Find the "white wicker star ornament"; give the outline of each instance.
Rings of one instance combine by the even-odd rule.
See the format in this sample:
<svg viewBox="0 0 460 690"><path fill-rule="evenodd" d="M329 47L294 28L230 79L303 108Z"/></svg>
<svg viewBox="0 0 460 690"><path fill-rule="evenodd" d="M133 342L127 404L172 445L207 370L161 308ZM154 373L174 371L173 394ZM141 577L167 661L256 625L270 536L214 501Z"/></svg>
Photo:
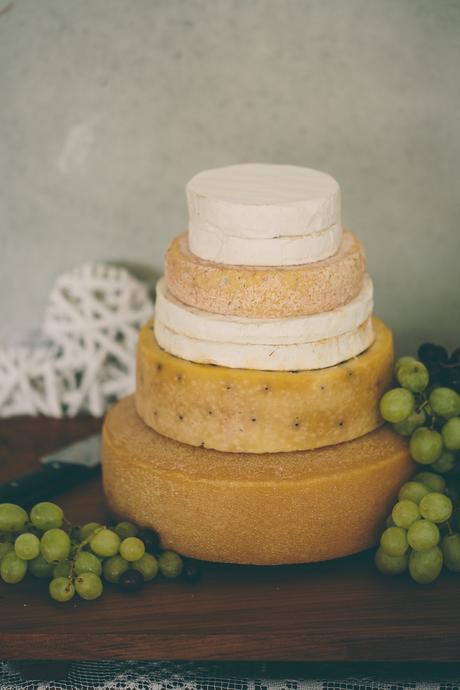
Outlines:
<svg viewBox="0 0 460 690"><path fill-rule="evenodd" d="M153 304L149 296L148 286L131 275L125 269L104 264L88 264L59 277L50 295L43 325L43 332L0 346L0 416L10 416L18 414L45 414L53 416L74 416L83 411L99 417L113 401L133 392L135 383L135 350L139 328L153 313Z"/></svg>

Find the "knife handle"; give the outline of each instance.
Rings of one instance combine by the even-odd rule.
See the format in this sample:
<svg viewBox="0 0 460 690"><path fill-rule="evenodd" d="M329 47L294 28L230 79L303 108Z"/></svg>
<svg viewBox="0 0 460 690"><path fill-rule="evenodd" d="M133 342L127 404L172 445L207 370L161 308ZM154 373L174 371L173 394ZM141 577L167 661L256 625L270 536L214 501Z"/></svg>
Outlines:
<svg viewBox="0 0 460 690"><path fill-rule="evenodd" d="M28 508L41 501L47 500L52 497L76 486L98 475L100 471L100 465L90 468L83 465L57 461L53 461L42 465L40 469L35 472L24 475L0 486L0 503L6 502L13 503Z"/></svg>

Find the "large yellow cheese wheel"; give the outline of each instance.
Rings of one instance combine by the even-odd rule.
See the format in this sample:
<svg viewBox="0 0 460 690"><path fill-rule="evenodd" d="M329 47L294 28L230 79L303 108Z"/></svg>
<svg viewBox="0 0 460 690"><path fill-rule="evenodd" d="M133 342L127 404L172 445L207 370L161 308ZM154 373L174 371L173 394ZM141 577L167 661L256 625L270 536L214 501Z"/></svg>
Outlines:
<svg viewBox="0 0 460 690"><path fill-rule="evenodd" d="M337 253L327 259L303 265L274 267L219 264L199 258L190 252L186 233L177 237L168 248L165 258L165 275L169 291L183 303L201 310L224 315L244 316L254 318L267 318L306 315L331 311L349 302L360 292L366 268L366 261L363 246L351 232L345 232L342 243Z"/></svg>
<svg viewBox="0 0 460 690"><path fill-rule="evenodd" d="M344 442L368 433L382 423L378 407L379 400L392 381L393 343L391 331L378 319L374 319L375 340L372 346L358 357L331 368L295 372L236 369L190 362L171 355L160 348L156 341L151 322L141 330L138 347L136 404L138 413L147 425L164 435L181 442L223 451L260 453L303 450Z"/></svg>
<svg viewBox="0 0 460 690"><path fill-rule="evenodd" d="M354 441L313 451L262 455L227 453L180 444L158 434L144 425L136 413L134 400L131 396L113 407L106 418L103 434L103 482L109 506L116 515L155 529L160 533L163 546L195 558L224 562L256 564L275 564L319 561L351 554L374 545L400 485L409 477L413 469L405 441L386 426Z"/></svg>

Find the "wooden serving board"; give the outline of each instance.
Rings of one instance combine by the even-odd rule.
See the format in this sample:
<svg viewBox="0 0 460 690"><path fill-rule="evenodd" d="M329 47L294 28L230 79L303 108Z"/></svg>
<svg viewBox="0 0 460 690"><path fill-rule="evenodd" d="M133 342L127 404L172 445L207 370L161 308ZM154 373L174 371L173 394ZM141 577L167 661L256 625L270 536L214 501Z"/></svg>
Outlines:
<svg viewBox="0 0 460 690"><path fill-rule="evenodd" d="M454 662L460 659L460 576L446 574L434 585L423 587L415 585L408 577L386 578L374 571L371 552L323 564L282 567L251 567L204 564L202 580L192 587L180 581L157 580L133 595L122 594L114 587L107 586L103 597L94 603L75 599L69 605L57 604L48 598L45 582L28 579L18 585L0 584L0 659L98 659L280 661L359 661L364 662L411 661ZM101 421L86 418L55 420L43 418L0 419L0 482L36 468L40 456L96 431ZM71 522L104 520L107 516L100 483L95 481L58 498Z"/></svg>

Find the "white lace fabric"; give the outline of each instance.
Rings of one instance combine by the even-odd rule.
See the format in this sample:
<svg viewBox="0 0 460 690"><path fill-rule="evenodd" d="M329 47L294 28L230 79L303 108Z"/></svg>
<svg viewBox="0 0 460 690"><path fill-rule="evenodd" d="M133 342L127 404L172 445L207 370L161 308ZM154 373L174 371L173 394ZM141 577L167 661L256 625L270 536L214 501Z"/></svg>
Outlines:
<svg viewBox="0 0 460 690"><path fill-rule="evenodd" d="M29 680L23 679L19 670L10 662L0 660L0 689L5 690L460 690L460 679L438 680L420 680L424 671L418 671L418 680L398 679L386 676L364 676L354 675L341 678L317 677L280 677L270 672L270 664L252 664L243 674L238 664L201 664L190 662L175 663L167 662L140 662L88 661L71 663L66 679L52 680Z"/></svg>

